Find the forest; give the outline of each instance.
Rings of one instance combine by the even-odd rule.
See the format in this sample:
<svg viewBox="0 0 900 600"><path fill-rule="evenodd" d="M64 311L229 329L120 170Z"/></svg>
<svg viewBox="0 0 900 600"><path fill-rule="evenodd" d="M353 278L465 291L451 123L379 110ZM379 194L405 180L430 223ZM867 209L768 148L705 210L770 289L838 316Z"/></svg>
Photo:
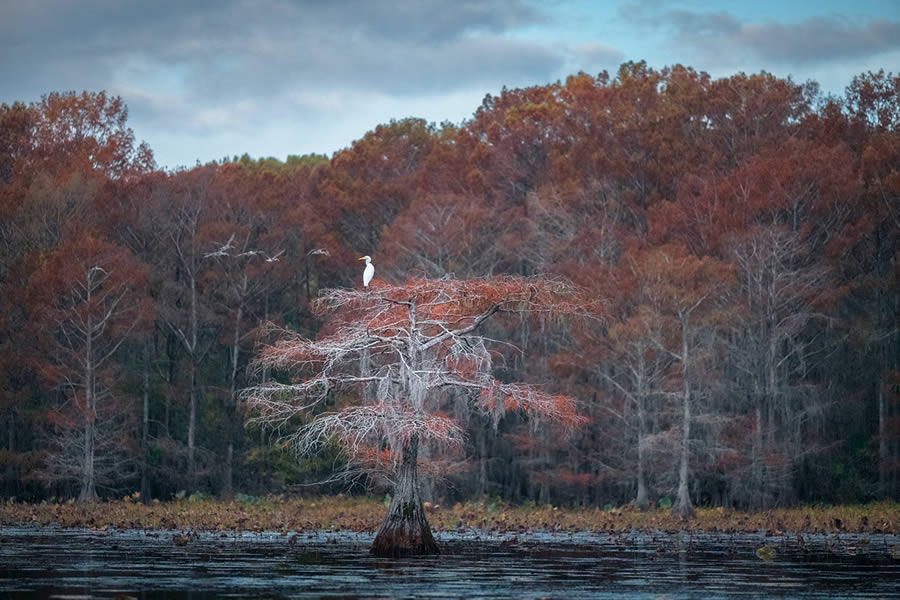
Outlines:
<svg viewBox="0 0 900 600"><path fill-rule="evenodd" d="M422 450L431 464L423 499L446 503L488 497L521 504L666 506L682 484L695 505L759 510L805 503L848 503L900 497L900 75L868 72L852 78L841 98L765 72L716 78L680 64L659 70L631 61L612 74L574 74L564 81L487 95L467 122L435 124L411 117L379 125L333 156L232 157L173 171L158 170L151 149L129 130L125 100L102 92L58 92L0 107L0 498L36 502L47 499L150 498L284 494L385 494L387 483L375 476L336 481L332 475L348 457L332 444L299 459L285 438L303 417L273 427L250 422L242 393L262 376L253 363L260 339L275 326L315 340L327 322L314 303L323 290L361 289L364 254L376 265L374 285L510 276L568 282L593 302L591 318L568 320L541 314L487 323L494 377L501 382L525 382L574 399L579 425L473 413L459 416L464 440L454 453ZM359 400L334 392L315 411L328 412Z"/></svg>

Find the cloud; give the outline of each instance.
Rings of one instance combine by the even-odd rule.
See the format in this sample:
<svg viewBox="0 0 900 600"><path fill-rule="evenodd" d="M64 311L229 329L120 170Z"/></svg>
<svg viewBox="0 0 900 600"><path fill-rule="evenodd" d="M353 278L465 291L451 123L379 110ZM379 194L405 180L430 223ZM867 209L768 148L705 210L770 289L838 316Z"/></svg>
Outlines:
<svg viewBox="0 0 900 600"><path fill-rule="evenodd" d="M574 57L573 61L577 66L578 69L588 73L597 73L605 69L614 71L625 60L625 55L621 52L613 47L597 43L586 43L578 45L574 49Z"/></svg>
<svg viewBox="0 0 900 600"><path fill-rule="evenodd" d="M829 61L865 58L900 49L900 22L882 18L859 22L838 16L814 16L796 23L782 23L772 20L754 23L742 21L727 12L702 12L680 8L667 8L657 0L645 0L624 4L619 10L619 16L628 22L669 32L669 44L677 50L685 50L707 65L737 64L748 61L761 61L770 68L776 65L804 66L819 65Z"/></svg>
<svg viewBox="0 0 900 600"><path fill-rule="evenodd" d="M133 114L199 129L230 121L241 125L254 118L238 106L275 104L289 97L307 97L309 110L329 110L314 98L365 90L379 94L408 97L547 81L559 75L568 57L566 49L555 43L519 39L509 34L521 27L540 26L549 19L525 1L361 0L326 2L318 0L162 0L155 2L32 0L26 3L6 3L0 15L0 48L6 58L0 65L0 77L6 89L27 93L14 99L30 100L49 90L106 89L114 93L128 92ZM202 106L205 112L189 122L190 106Z"/></svg>
<svg viewBox="0 0 900 600"><path fill-rule="evenodd" d="M840 19L814 18L801 23L784 25L776 23L748 24L741 27L739 40L762 58L795 64L815 63L833 59L848 59L866 57L900 48L900 23L881 19L872 20L860 27Z"/></svg>
<svg viewBox="0 0 900 600"><path fill-rule="evenodd" d="M346 86L371 85L386 93L429 93L436 87L478 85L500 73L523 80L549 76L564 58L551 44L526 43L505 35L515 28L542 23L547 19L523 1L499 2L424 0L353 0L346 2L263 0L124 2L103 0L75 3L58 0L34 0L7 5L0 23L1 46L13 60L4 61L0 74L16 83L51 82L51 89L58 89L57 81L104 82L122 75L121 61L151 63L162 69L188 65L185 86L217 95L227 90L251 92L263 86L275 92L302 83ZM84 65L90 73L72 71L73 63Z"/></svg>
<svg viewBox="0 0 900 600"><path fill-rule="evenodd" d="M124 97L130 108L131 122L157 133L164 130L180 135L215 136L220 129L248 133L271 124L273 118L296 119L339 118L336 112L361 109L376 98L425 99L479 90L479 95L504 85L514 86L544 82L559 77L573 55L567 46L551 41L534 41L515 35L524 28L544 26L550 18L527 0L485 2L480 0L349 0L338 2L313 0L159 0L155 2L122 2L118 0L31 0L27 2L0 4L0 81L4 81L0 101L32 100L49 91L104 89Z"/></svg>
<svg viewBox="0 0 900 600"><path fill-rule="evenodd" d="M547 26L560 24L548 12L556 5L529 0L211 0L135 2L116 0L34 0L0 3L0 82L0 102L35 100L48 91L104 90L123 96L129 106L131 127L154 147L184 147L188 138L205 147L200 155L208 158L210 144L246 140L241 148L226 147L213 155L240 153L265 133L271 141L283 127L286 139L306 138L304 142L326 152L348 139L347 124L353 122L359 136L382 120L410 116L457 120L470 116L484 94L506 86L532 85L552 81L580 68L592 72L616 67L623 55L611 47L549 39ZM443 101L449 97L466 104L456 107Z"/></svg>

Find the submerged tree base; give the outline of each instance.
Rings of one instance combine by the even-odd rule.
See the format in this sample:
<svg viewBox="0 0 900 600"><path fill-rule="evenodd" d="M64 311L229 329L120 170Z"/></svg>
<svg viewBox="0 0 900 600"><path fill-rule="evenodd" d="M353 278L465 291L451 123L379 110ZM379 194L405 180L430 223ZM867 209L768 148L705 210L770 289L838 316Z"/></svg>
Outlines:
<svg viewBox="0 0 900 600"><path fill-rule="evenodd" d="M370 551L372 555L380 557L391 557L395 558L402 557L436 555L440 553L438 546L427 523L421 523L408 521L395 523L390 523L386 521L379 530Z"/></svg>
<svg viewBox="0 0 900 600"><path fill-rule="evenodd" d="M384 520L378 530L370 552L374 555L381 557L420 556L439 554L439 549L433 536L426 518L423 501L420 493L417 475L417 461L418 439L414 436L404 448L404 457L394 488L394 495Z"/></svg>
<svg viewBox="0 0 900 600"><path fill-rule="evenodd" d="M395 488L395 494L384 520L378 529L371 550L372 555L383 557L421 556L439 554L439 549L426 518L424 508L415 479L414 466L402 469L399 483Z"/></svg>

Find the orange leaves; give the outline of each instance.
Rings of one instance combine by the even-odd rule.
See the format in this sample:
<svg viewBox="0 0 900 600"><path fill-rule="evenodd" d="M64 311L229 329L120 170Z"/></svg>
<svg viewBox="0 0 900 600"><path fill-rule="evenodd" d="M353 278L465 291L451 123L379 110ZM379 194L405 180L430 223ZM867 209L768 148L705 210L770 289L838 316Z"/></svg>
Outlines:
<svg viewBox="0 0 900 600"><path fill-rule="evenodd" d="M558 467L553 469L536 472L530 478L536 483L544 483L556 486L569 486L579 488L584 488L592 484L596 483L596 478L590 473L576 473L565 467Z"/></svg>
<svg viewBox="0 0 900 600"><path fill-rule="evenodd" d="M712 253L727 258L730 239L756 226L778 224L792 231L811 231L831 212L839 214L852 208L858 182L854 171L854 162L845 147L812 140L790 138L764 154L753 155L726 173L693 170L682 176L674 202L659 203L648 210L653 242L677 241L687 245L696 253Z"/></svg>
<svg viewBox="0 0 900 600"><path fill-rule="evenodd" d="M439 414L433 414L421 417L421 432L424 432L423 438L439 441L447 444L460 442L461 429L455 420Z"/></svg>
<svg viewBox="0 0 900 600"><path fill-rule="evenodd" d="M355 459L369 468L374 470L391 465L397 460L399 460L399 455L388 448L379 449L371 446L362 446L356 450Z"/></svg>
<svg viewBox="0 0 900 600"><path fill-rule="evenodd" d="M529 312L543 312L564 315L584 315L594 309L594 303L578 294L570 284L556 279L498 276L489 278L455 279L448 277L437 279L411 279L401 284L378 282L366 290L333 289L325 291L319 298L317 308L321 311L335 311L338 321L363 323L370 329L377 330L407 328L410 322L409 308L415 305L417 323L427 326L426 335L438 335L444 327L456 329L473 324L490 311Z"/></svg>
<svg viewBox="0 0 900 600"><path fill-rule="evenodd" d="M870 71L855 77L847 89L848 108L856 119L879 132L895 131L900 120L900 98L897 93L900 88L900 74L887 73L882 69L877 73Z"/></svg>
<svg viewBox="0 0 900 600"><path fill-rule="evenodd" d="M77 94L73 92L63 93L54 92L44 96L39 104L33 104L39 115L33 141L35 153L47 171L63 176L76 172L89 173L95 170L113 178L139 174L153 167L152 158L148 158L149 149L142 145L135 149L133 132L126 127L128 111L121 97L107 96L105 92Z"/></svg>
<svg viewBox="0 0 900 600"><path fill-rule="evenodd" d="M440 411L445 390L455 390L457 399L481 393L475 400L476 407L491 414L496 424L507 410L544 418L568 428L583 424L572 397L548 394L530 385L496 383L491 374L491 356L477 330L484 321L501 312L578 314L588 310L570 285L557 280L508 276L462 280L451 279L411 279L402 285L380 282L367 289L334 289L322 291L318 308L333 312L333 319L324 329L327 333L314 340L273 328L268 331L281 338L262 349L256 364L286 370L294 375L290 384L265 383L243 393L258 415L257 422L281 425L300 412L313 410L333 388L350 387L359 391L362 405L316 416L291 437L299 453L312 453L329 440L337 440L353 460L370 469L372 461L396 460L398 455L384 456L370 453L378 441L386 441L394 452L410 444L428 443L437 448L460 445L465 435L456 417L461 407L455 407L453 419Z"/></svg>
<svg viewBox="0 0 900 600"><path fill-rule="evenodd" d="M525 384L504 384L494 381L480 393L475 405L482 411L492 416L495 426L507 411L523 413L533 418L544 419L558 423L567 428L576 427L586 423L586 419L577 413L575 399L569 396L548 394L533 386Z"/></svg>
<svg viewBox="0 0 900 600"><path fill-rule="evenodd" d="M30 282L31 310L49 320L53 326L66 330L70 344L73 334L82 337L88 334L88 320L93 319L99 335L116 335L132 329L148 317L141 295L141 290L146 283L147 271L128 251L101 239L86 235L62 246L50 255Z"/></svg>
<svg viewBox="0 0 900 600"><path fill-rule="evenodd" d="M675 313L682 311L689 311L716 293L722 292L735 281L735 269L733 265L710 257L698 257L690 253L683 244L666 244L641 253L635 262L634 267L646 296L660 304L662 309Z"/></svg>

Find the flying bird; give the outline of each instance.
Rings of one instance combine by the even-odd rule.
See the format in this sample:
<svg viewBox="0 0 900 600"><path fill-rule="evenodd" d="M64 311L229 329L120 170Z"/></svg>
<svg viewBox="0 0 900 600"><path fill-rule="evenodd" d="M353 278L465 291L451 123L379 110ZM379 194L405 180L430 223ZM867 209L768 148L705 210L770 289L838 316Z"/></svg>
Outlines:
<svg viewBox="0 0 900 600"><path fill-rule="evenodd" d="M235 236L233 233L226 243L216 250L204 254L204 258L226 256L230 256L229 250L233 249L232 243L234 240Z"/></svg>
<svg viewBox="0 0 900 600"><path fill-rule="evenodd" d="M283 249L273 256L268 257L266 258L266 262L276 262L280 259L278 258L285 252Z"/></svg>
<svg viewBox="0 0 900 600"><path fill-rule="evenodd" d="M367 255L360 258L357 260L366 260L366 266L363 275L363 286L367 288L374 275L374 266L371 262L371 257Z"/></svg>

